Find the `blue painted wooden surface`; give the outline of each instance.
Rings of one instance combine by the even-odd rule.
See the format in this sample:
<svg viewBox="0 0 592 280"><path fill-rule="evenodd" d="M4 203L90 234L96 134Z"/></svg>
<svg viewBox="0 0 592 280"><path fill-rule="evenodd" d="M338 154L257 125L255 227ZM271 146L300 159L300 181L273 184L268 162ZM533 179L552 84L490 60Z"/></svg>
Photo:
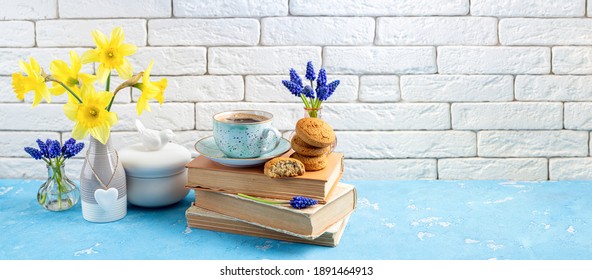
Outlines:
<svg viewBox="0 0 592 280"><path fill-rule="evenodd" d="M349 181L358 189L358 208L352 216L339 246L331 248L300 244L187 228L184 212L194 198L192 191L182 202L166 208L152 209L130 206L124 219L114 223L98 224L87 222L82 218L80 205L65 212L55 213L44 210L37 204L35 197L40 181L16 180L0 180L0 259L371 259L592 259L592 182L563 182L437 181Z"/></svg>

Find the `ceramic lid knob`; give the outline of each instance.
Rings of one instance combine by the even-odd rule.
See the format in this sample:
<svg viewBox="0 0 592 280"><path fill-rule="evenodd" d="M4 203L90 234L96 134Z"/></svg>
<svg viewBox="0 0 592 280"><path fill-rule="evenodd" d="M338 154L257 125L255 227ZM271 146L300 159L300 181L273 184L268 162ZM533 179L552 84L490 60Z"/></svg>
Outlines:
<svg viewBox="0 0 592 280"><path fill-rule="evenodd" d="M136 119L136 125L141 142L146 150L152 151L156 151L161 149L168 143L173 139L174 135L173 131L170 129L165 129L158 131L153 129L149 129L145 127L139 119Z"/></svg>

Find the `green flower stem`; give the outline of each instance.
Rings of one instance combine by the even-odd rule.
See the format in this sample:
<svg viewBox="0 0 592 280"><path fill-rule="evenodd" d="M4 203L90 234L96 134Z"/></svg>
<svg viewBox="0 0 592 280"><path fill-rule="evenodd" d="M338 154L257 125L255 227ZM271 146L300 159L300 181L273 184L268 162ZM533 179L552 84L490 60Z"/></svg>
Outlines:
<svg viewBox="0 0 592 280"><path fill-rule="evenodd" d="M141 90L141 84L143 83L138 83L139 79L143 77L144 72L141 72L127 80L122 83L114 90L113 95L107 108L105 109L110 112L111 107L118 92L124 88L133 87L137 88ZM108 84L109 84L111 73L110 73L108 77Z"/></svg>
<svg viewBox="0 0 592 280"><path fill-rule="evenodd" d="M309 117L314 118L318 118L318 111L316 110L310 110L309 112L308 110L309 116Z"/></svg>
<svg viewBox="0 0 592 280"><path fill-rule="evenodd" d="M310 108L311 105L309 103L306 98L303 94L300 94L300 96L306 108Z"/></svg>
<svg viewBox="0 0 592 280"><path fill-rule="evenodd" d="M116 94L114 94L109 103L109 104L106 109L107 111L111 111L110 110L114 101L115 95Z"/></svg>
<svg viewBox="0 0 592 280"><path fill-rule="evenodd" d="M72 96L76 98L79 103L82 103L82 101L69 87L62 82L58 80L52 79L50 80L59 84L67 90Z"/></svg>
<svg viewBox="0 0 592 280"><path fill-rule="evenodd" d="M64 187L62 184L62 180L61 167L58 166L55 166L54 173L55 179L58 185L58 205L59 209L62 209L62 195ZM57 161L56 164L57 165Z"/></svg>
<svg viewBox="0 0 592 280"><path fill-rule="evenodd" d="M109 103L109 104L106 109L108 111L110 111L116 95L116 93L114 93ZM110 85L111 73L109 73L107 80L106 89L107 93L109 91L110 87Z"/></svg>
<svg viewBox="0 0 592 280"><path fill-rule="evenodd" d="M61 157L57 157L54 162L50 159L49 161L46 160L52 170L52 175L51 179L57 184L58 196L58 208L62 210L62 196L65 191L66 191L65 186L61 183L63 183L63 176L61 168L63 161L60 160Z"/></svg>
<svg viewBox="0 0 592 280"><path fill-rule="evenodd" d="M111 73L109 73L106 83L106 87L105 91L109 91L110 89L110 83L111 77Z"/></svg>
<svg viewBox="0 0 592 280"><path fill-rule="evenodd" d="M241 197L264 203L269 204L286 204L290 202L280 201L272 201L259 198L255 197L240 193L236 194Z"/></svg>

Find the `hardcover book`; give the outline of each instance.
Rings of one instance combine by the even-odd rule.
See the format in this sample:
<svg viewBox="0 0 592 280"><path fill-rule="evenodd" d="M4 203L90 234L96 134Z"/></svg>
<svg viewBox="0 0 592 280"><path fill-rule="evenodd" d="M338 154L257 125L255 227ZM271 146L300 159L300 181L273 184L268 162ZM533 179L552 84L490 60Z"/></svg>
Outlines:
<svg viewBox="0 0 592 280"><path fill-rule="evenodd" d="M248 223L232 217L220 214L192 205L186 212L187 223L189 227L238 234L247 235L292 242L302 243L325 246L334 247L338 245L348 222L349 216L331 225L325 232L315 239L305 239L271 230Z"/></svg>
<svg viewBox="0 0 592 280"><path fill-rule="evenodd" d="M338 183L327 199L326 205L319 204L303 209L294 209L288 204L269 204L242 197L234 194L201 190L195 190L195 205L201 208L238 219L245 222L272 230L306 239L314 239L320 236L332 225L352 213L356 206L357 195L354 186L342 183ZM273 201L273 199L266 199Z"/></svg>
<svg viewBox="0 0 592 280"><path fill-rule="evenodd" d="M254 196L282 199L290 199L294 196L299 195L309 197L317 200L322 204L326 202L326 199L332 189L337 183L341 177L343 172L343 154L339 153L331 153L328 157L327 167L322 170L316 171L308 171L302 176L283 178L271 178L264 175L263 166L240 168L227 167L212 161L203 156L199 156L187 164L188 172L188 181L187 186L196 190L203 189L214 190L229 193L242 193Z"/></svg>

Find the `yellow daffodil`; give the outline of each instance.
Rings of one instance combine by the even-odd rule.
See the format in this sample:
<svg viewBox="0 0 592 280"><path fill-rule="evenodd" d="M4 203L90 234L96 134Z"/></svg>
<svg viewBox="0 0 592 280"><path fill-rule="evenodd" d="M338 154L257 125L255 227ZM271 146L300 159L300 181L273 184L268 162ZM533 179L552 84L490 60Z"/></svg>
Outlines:
<svg viewBox="0 0 592 280"><path fill-rule="evenodd" d="M133 55L137 51L137 47L131 44L124 44L124 34L121 27L118 27L112 30L110 41L106 36L98 30L92 32L93 39L98 48L96 48L85 52L82 57L82 63L98 62L100 63L97 70L98 81L104 84L113 68L117 71L119 76L123 79L129 79L132 75L133 71L131 65L125 56Z"/></svg>
<svg viewBox="0 0 592 280"><path fill-rule="evenodd" d="M79 140L84 139L89 133L95 138L105 145L110 135L110 128L117 123L118 119L117 115L113 112L106 111L106 108L109 104L113 94L109 92L96 92L94 87L83 85L81 89L81 95L82 103L75 103L71 102L64 105L64 112L69 119L76 122L72 132L72 137Z"/></svg>
<svg viewBox="0 0 592 280"><path fill-rule="evenodd" d="M136 110L139 116L144 110L150 112L151 112L149 101L151 99L156 99L161 105L164 101L164 90L166 89L168 81L164 78L157 82L150 81L150 73L154 62L152 61L144 72L142 78L142 83L139 83L135 86L142 91L142 93L137 102Z"/></svg>
<svg viewBox="0 0 592 280"><path fill-rule="evenodd" d="M51 100L49 91L45 82L45 78L41 74L41 68L35 59L31 57L29 64L19 59L19 68L27 75L25 76L21 73L12 73L12 87L18 99L23 100L26 93L33 91L35 94L32 107L36 106L45 98L49 104Z"/></svg>
<svg viewBox="0 0 592 280"><path fill-rule="evenodd" d="M79 95L81 85L92 85L97 78L93 75L80 72L82 66L79 55L75 51L70 52L71 69L64 60L53 60L50 65L50 70L54 79L62 82L72 90L75 94ZM53 82L50 91L53 95L62 95L67 90L61 85L56 82ZM70 103L76 100L72 95L68 95Z"/></svg>

